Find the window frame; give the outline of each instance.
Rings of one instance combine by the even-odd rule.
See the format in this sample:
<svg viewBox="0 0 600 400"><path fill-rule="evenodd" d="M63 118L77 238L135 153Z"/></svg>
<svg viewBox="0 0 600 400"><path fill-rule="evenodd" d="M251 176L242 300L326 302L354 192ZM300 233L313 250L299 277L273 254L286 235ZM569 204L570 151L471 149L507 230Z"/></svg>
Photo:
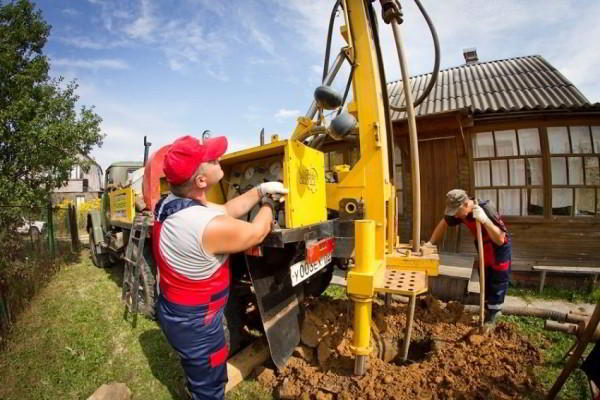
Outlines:
<svg viewBox="0 0 600 400"><path fill-rule="evenodd" d="M477 132L473 132L471 136L471 160L473 175L472 185L474 193L479 190L495 190L495 196L493 202L494 206L500 211L500 190L519 190L519 215L502 215L513 218L530 218L539 219L544 217L544 215L523 215L524 209L524 200L523 191L528 190L528 196L531 196L531 189L541 189L544 196L544 214L546 208L546 197L544 183L540 184L527 184L527 159L540 159L542 163L542 181L545 182L543 149L541 127L502 127L501 129L495 128L488 129ZM537 129L540 153L533 155L525 155L521 154L521 147L518 130ZM511 130L514 132L517 155L505 156L497 156L498 150L496 136L496 132ZM473 145L476 136L485 133L491 133L492 139L494 156L479 157L475 157ZM511 184L511 165L510 160L523 160L525 175L524 177L525 181L525 185L515 185ZM488 161L489 182L489 186L476 186L475 181L475 162ZM499 185L495 184L493 176L493 161L504 161L506 166L507 180L507 185Z"/></svg>
<svg viewBox="0 0 600 400"><path fill-rule="evenodd" d="M585 124L567 124L554 124L550 125L545 128L547 135L547 129L555 127L566 127L570 153L550 153L550 138L548 137L547 155L549 164L548 172L549 178L550 205L549 209L551 217L559 219L572 218L576 220L587 219L599 219L600 215L575 215L576 203L576 189L587 189L594 190L595 195L594 204L595 211L599 208L600 196L599 197L600 185L600 180L596 185L587 184L587 176L585 166L586 158L595 158L600 169L600 149L595 150L592 126L600 126L591 123ZM571 215L556 215L552 214L552 195L553 189L571 189ZM571 132L571 128L577 126L584 126L588 128L588 136L590 140L591 152L587 153L575 153L573 150L573 141ZM565 160L566 184L555 184L551 181L553 180L551 163L553 158L561 158ZM571 184L570 158L577 158L581 159L583 184Z"/></svg>
<svg viewBox="0 0 600 400"><path fill-rule="evenodd" d="M586 158L586 156L597 157L600 164L600 146L595 146L594 138L599 138L598 133L594 136L595 132L600 132L600 120L588 118L570 118L546 120L540 118L536 120L524 121L507 121L483 122L474 126L467 131L468 136L465 137L467 144L470 175L470 182L471 192L475 194L475 162L484 159L496 159L496 157L483 157L475 158L473 147L473 139L475 135L486 132L506 130L522 130L534 128L538 130L541 154L537 156L542 159L543 186L541 185L544 198L544 214L539 216L531 216L503 215L502 218L509 223L528 223L535 224L560 223L598 224L600 220L600 215L590 216L568 216L552 215L552 188L557 186L552 186L551 161L551 156L578 157ZM566 126L588 126L591 139L591 153L550 154L550 147L547 128ZM596 188L596 209L600 203L600 185L588 186L579 186L588 189ZM501 187L485 187L494 190L510 188L512 186L503 186ZM521 156L497 157L500 158L522 158ZM565 185L571 188L577 188L577 185ZM569 129L569 141L572 141ZM478 190L484 187L476 187ZM519 154L522 149L518 148ZM496 195L496 202L499 196ZM517 132L517 141L519 136ZM523 197L521 193L521 201Z"/></svg>

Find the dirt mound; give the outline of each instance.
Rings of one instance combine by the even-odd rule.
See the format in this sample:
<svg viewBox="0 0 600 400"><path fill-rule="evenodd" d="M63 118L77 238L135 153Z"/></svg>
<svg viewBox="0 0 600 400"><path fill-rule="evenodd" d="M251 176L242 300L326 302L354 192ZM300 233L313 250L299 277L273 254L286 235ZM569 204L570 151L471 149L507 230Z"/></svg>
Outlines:
<svg viewBox="0 0 600 400"><path fill-rule="evenodd" d="M408 363L401 363L398 357L387 363L374 356L368 358L366 375L359 377L353 375L354 357L350 349L352 341L352 317L348 301L320 299L309 304L305 320L309 326L303 336L303 345L296 351L282 371L276 372L274 378L260 380L262 384L274 392L278 398L329 399L516 399L541 390L533 375L533 366L540 362L540 355L537 349L515 331L513 325L500 323L486 335L467 335L475 325L476 319L462 312L462 305L453 303L445 305L429 297L417 303ZM386 343L396 343L401 350L405 323L405 305L396 304L386 308L373 304L373 336L386 339Z"/></svg>

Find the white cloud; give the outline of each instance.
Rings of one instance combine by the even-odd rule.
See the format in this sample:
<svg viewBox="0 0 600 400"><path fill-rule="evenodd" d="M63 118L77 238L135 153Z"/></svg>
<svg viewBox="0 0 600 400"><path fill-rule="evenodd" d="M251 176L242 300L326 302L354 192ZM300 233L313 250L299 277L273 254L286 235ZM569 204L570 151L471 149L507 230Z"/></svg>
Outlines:
<svg viewBox="0 0 600 400"><path fill-rule="evenodd" d="M65 44L79 48L86 49L101 50L106 49L110 49L128 46L132 44L128 41L120 39L111 41L103 40L96 40L91 38L85 37L71 36L69 37L60 37L59 40Z"/></svg>
<svg viewBox="0 0 600 400"><path fill-rule="evenodd" d="M300 113L300 111L295 109L291 110L289 109L281 108L274 114L275 118L292 118L298 116Z"/></svg>
<svg viewBox="0 0 600 400"><path fill-rule="evenodd" d="M255 27L251 27L250 30L252 36L263 50L270 54L274 55L274 45L272 39L266 34Z"/></svg>
<svg viewBox="0 0 600 400"><path fill-rule="evenodd" d="M273 39L262 29L257 26L259 24L255 21L259 18L256 14L256 5L253 3L244 3L242 7L237 10L237 15L242 26L248 31L250 35L249 37L263 50L272 56L275 56L275 47ZM238 40L241 38L235 36ZM262 17L267 17L266 15Z"/></svg>
<svg viewBox="0 0 600 400"><path fill-rule="evenodd" d="M131 37L137 39L149 39L152 35L157 26L156 18L152 14L152 8L149 0L141 0L141 15L132 23L125 28L125 32Z"/></svg>
<svg viewBox="0 0 600 400"><path fill-rule="evenodd" d="M50 61L53 66L71 67L74 68L89 69L93 70L104 69L115 69L120 70L129 69L129 65L125 61L117 59L93 59L89 60L79 59L59 58Z"/></svg>
<svg viewBox="0 0 600 400"><path fill-rule="evenodd" d="M130 14L126 11L122 10L114 10L112 14L115 18L124 19L130 18Z"/></svg>
<svg viewBox="0 0 600 400"><path fill-rule="evenodd" d="M72 8L66 8L62 10L62 13L69 16L75 16L79 15L79 12L76 10Z"/></svg>

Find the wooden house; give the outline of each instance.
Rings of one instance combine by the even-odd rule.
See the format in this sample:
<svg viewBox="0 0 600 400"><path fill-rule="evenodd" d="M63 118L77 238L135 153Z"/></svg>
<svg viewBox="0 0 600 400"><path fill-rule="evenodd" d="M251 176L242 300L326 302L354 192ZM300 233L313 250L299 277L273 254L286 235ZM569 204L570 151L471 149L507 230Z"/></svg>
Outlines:
<svg viewBox="0 0 600 400"><path fill-rule="evenodd" d="M530 270L533 265L600 266L600 104L591 102L564 76L542 57L537 55L478 63L476 56L462 65L440 71L437 82L428 98L416 108L420 163L422 218L421 238L426 241L443 215L446 192L454 188L462 188L479 198L492 201L507 224L513 238L513 270ZM408 130L405 113L392 112L395 140L398 150L396 155L400 234L403 241L411 239L412 208L411 171ZM441 249L447 252L475 253L472 236L464 228L448 231ZM387 87L391 105L404 106L402 81L390 82ZM417 98L427 85L432 74L411 77L413 98Z"/></svg>
<svg viewBox="0 0 600 400"><path fill-rule="evenodd" d="M52 195L52 199L54 204L60 203L65 200L71 201L78 206L82 203L86 201L100 198L103 192L103 171L99 164L95 162L92 158L82 155L77 156L82 162L75 165L71 171L69 178L66 184L59 188L55 189ZM82 167L85 163L86 168Z"/></svg>

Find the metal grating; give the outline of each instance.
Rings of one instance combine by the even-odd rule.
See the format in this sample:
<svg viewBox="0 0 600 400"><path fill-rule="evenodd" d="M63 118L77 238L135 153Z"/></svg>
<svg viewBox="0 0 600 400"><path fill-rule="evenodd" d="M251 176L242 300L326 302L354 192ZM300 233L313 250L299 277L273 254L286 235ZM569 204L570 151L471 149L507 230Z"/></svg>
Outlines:
<svg viewBox="0 0 600 400"><path fill-rule="evenodd" d="M382 282L376 287L376 291L381 292L407 295L420 294L426 292L428 287L427 284L427 276L425 272L387 269Z"/></svg>
<svg viewBox="0 0 600 400"><path fill-rule="evenodd" d="M422 116L460 110L469 110L476 114L515 111L550 110L565 110L587 108L600 109L600 103L592 104L575 86L541 56L535 55L494 61L466 64L440 71L436 84L424 102L415 109L416 116ZM405 102L402 80L388 83L387 87L391 105L403 107ZM426 88L432 74L425 74L411 77L412 96L415 100ZM393 111L391 115L392 120L401 120L406 118L406 113Z"/></svg>

